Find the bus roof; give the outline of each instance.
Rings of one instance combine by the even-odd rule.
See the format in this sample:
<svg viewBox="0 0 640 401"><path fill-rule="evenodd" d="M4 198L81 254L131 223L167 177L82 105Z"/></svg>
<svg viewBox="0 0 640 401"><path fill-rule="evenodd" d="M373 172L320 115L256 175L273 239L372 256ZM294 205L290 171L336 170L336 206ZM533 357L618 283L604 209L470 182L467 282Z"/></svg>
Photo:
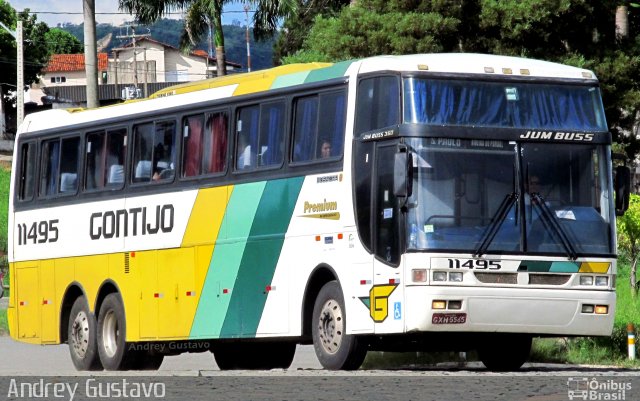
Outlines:
<svg viewBox="0 0 640 401"><path fill-rule="evenodd" d="M163 89L151 95L148 99L131 101L116 105L93 109L55 109L28 115L18 130L18 134L114 118L183 105L200 103L204 99L216 99L253 93L296 85L321 81L357 73L369 73L377 71L426 71L440 73L465 74L477 74L487 76L513 76L591 80L596 80L595 74L588 70L545 61L515 57L466 53L444 53L392 56L381 56L335 63L312 63L287 65L249 73L231 75L177 85Z"/></svg>

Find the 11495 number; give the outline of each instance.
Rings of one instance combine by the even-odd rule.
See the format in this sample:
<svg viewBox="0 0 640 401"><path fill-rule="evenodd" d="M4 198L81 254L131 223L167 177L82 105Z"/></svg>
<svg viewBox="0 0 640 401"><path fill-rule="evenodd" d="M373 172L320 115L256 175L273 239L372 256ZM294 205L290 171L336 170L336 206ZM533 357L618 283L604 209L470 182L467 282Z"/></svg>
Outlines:
<svg viewBox="0 0 640 401"><path fill-rule="evenodd" d="M451 269L458 269L463 268L479 270L500 270L501 266L500 261L495 260L473 259L462 260L460 259L448 259L449 267Z"/></svg>
<svg viewBox="0 0 640 401"><path fill-rule="evenodd" d="M53 220L34 222L29 226L26 223L18 224L18 245L25 245L29 243L36 244L36 243L57 242L59 233L57 225L59 221L58 219L53 219Z"/></svg>

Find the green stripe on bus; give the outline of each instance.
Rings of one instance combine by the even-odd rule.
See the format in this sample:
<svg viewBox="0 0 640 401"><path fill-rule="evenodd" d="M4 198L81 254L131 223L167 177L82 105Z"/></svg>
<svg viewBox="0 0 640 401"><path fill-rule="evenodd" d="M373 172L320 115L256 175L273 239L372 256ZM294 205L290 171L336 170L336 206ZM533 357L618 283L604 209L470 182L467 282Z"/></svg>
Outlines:
<svg viewBox="0 0 640 401"><path fill-rule="evenodd" d="M270 89L274 89L287 87L304 83L310 71L303 71L301 72L288 74L286 75L277 77L273 83Z"/></svg>
<svg viewBox="0 0 640 401"><path fill-rule="evenodd" d="M215 338L219 337L228 310L231 297L234 291L233 286L237 277L246 244L246 239L250 232L253 222L266 182L259 182L235 186L231 195L216 243L196 312L190 334L190 338Z"/></svg>
<svg viewBox="0 0 640 401"><path fill-rule="evenodd" d="M268 182L262 195L240 266L224 324L220 333L220 337L255 337L265 305L268 294L266 287L271 285L294 208L304 180L303 176L289 179L277 180Z"/></svg>
<svg viewBox="0 0 640 401"><path fill-rule="evenodd" d="M543 261L522 261L520 266L525 266L527 267L526 271L531 272L547 272L549 271L551 266L551 262Z"/></svg>
<svg viewBox="0 0 640 401"><path fill-rule="evenodd" d="M549 271L552 272L575 273L579 272L580 265L579 263L571 262L553 262Z"/></svg>
<svg viewBox="0 0 640 401"><path fill-rule="evenodd" d="M324 68L314 70L310 71L305 81L305 83L315 82L335 78L342 77L353 62L354 61L346 61L337 63L332 66Z"/></svg>

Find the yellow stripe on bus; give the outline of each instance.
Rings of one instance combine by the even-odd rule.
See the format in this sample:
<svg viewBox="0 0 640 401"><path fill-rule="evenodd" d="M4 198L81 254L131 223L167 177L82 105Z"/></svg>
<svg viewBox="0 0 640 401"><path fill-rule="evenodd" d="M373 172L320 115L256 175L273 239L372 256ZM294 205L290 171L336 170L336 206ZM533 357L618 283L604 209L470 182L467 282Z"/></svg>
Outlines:
<svg viewBox="0 0 640 401"><path fill-rule="evenodd" d="M580 266L579 273L598 273L602 274L607 273L609 269L610 263L606 262L582 262Z"/></svg>

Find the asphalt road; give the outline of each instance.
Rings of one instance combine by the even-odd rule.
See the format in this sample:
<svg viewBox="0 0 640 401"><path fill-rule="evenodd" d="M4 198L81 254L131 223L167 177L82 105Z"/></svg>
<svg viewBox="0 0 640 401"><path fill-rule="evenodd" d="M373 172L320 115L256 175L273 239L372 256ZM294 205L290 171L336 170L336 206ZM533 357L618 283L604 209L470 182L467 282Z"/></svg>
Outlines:
<svg viewBox="0 0 640 401"><path fill-rule="evenodd" d="M242 401L251 400L269 401L274 400L364 400L368 401L389 400L524 400L531 401L602 400L640 400L640 371L603 367L536 364L526 364L520 372L500 373L489 372L475 361L461 366L455 363L408 369L380 370L361 370L354 372L335 372L324 370L318 362L311 346L298 346L292 366L286 370L256 371L219 371L210 352L196 353L167 357L158 372L77 372L71 362L67 345L40 346L17 342L3 335L0 339L0 401L30 399L37 400L154 399L183 401L206 400ZM0 308L5 307L6 299L1 299Z"/></svg>

